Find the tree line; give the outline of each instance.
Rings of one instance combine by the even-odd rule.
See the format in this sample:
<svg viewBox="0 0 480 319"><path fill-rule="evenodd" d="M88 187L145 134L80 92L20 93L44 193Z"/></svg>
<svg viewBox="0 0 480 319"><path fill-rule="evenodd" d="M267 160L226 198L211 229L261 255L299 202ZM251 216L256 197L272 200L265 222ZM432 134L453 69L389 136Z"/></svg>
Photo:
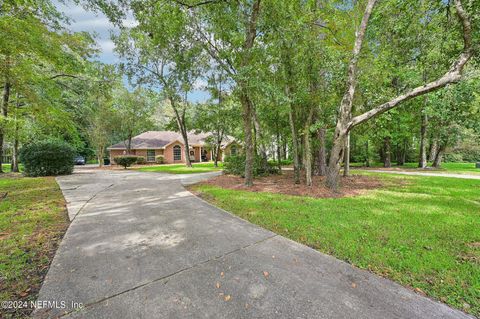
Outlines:
<svg viewBox="0 0 480 319"><path fill-rule="evenodd" d="M2 65L9 65L8 58L31 55L39 60L26 59L36 67L21 75L44 86L49 85L50 95L44 105L64 104L56 109L55 120L69 115L74 121L58 121L63 125L88 127L85 140L92 144L101 159L107 144L116 139L130 141L135 134L150 127L172 128L181 133L188 153L188 130L214 131L211 143L217 154L224 135L231 134L243 141L245 158L245 185L252 185L254 158L283 160L289 157L294 163L294 183L313 184L312 175L324 175L328 187L335 189L340 185L340 171L342 163L348 176L350 160L369 162L380 159L387 168L394 161L401 164L415 159L423 169L429 159L438 167L447 149L462 144L467 149L478 149L479 123L479 79L478 56L480 3L474 0L435 1L431 0L336 1L212 0L135 0L121 1L87 0L80 3L87 8L103 12L121 31L113 36L116 51L122 62L115 67L93 63L73 63L88 60L94 52L94 40L86 34L75 34L65 31L59 24L62 18L49 2L34 2L45 6L34 15L46 31L64 37L55 57L46 56L54 53L40 46L47 45L32 34L32 45L22 48L16 35L2 42ZM208 101L196 104L189 102L189 96L198 88L198 84L212 96ZM4 33L12 25L6 20L21 16L14 4L1 12L11 12L5 20ZM14 80L7 68L2 68L3 83L14 83L19 93L22 81ZM129 13L134 16L137 25L126 28L122 22ZM124 88L122 77L126 77L135 91ZM27 55L13 53L13 48L30 50ZM75 40L75 46L67 51L64 44ZM28 100L30 104L41 105L41 98ZM82 98L74 91L88 92L88 98ZM76 60L63 56L77 51ZM72 107L81 99L84 107ZM54 64L68 59L68 64ZM22 99L32 95L20 93ZM14 105L10 100L2 105Z"/></svg>
<svg viewBox="0 0 480 319"><path fill-rule="evenodd" d="M397 117L399 122L410 115L405 109L413 110L421 116L420 167L426 167L427 118L435 119L441 129L433 139L438 159L450 142L443 137L452 125L452 118L458 120L467 113L471 119L479 112L464 112L460 104L474 105L471 89L478 87L477 56L479 2L470 0L440 1L387 0L383 1L278 1L266 0L222 1L168 0L104 2L100 0L88 3L100 9L115 23L120 23L127 12L131 12L138 23L135 27L123 30L115 40L118 53L127 61L125 66L133 80L164 92L175 112L178 127L184 138L186 130L183 113L177 107L191 91L193 83L206 74L221 75L230 93L241 107L243 140L245 149L245 185L252 185L254 156L266 157L266 150L274 141L280 149L280 138L287 139L293 158L295 183L299 183L302 170L307 184L311 186L313 173L325 174L327 186L336 189L339 184L340 164L350 159L350 135L366 130L375 118L387 113L384 118ZM393 135L408 132L391 127L384 135L384 157L387 162L391 152L389 144ZM461 88L470 92L470 97L462 95L454 86L463 81L469 82ZM448 103L441 95L450 95ZM472 123L472 129L478 129L478 124Z"/></svg>

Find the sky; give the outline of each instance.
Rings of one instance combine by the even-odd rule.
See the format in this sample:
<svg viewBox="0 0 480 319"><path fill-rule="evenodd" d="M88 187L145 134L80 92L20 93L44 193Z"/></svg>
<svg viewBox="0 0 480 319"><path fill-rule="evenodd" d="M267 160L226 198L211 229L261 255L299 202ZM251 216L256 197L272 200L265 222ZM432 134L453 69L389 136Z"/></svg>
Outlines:
<svg viewBox="0 0 480 319"><path fill-rule="evenodd" d="M63 13L71 19L71 24L66 27L74 32L85 31L94 34L99 48L101 51L98 56L98 60L107 64L115 64L121 61L114 51L115 46L110 37L112 32L118 32L118 29L113 26L104 14L87 11L82 7L71 2L67 1L65 4L57 2L54 2L58 10ZM209 96L208 93L201 89L198 89L189 94L188 100L191 102L203 102L207 100ZM124 26L134 26L136 21L132 18L130 18L124 21ZM203 83L203 81L199 81L199 83Z"/></svg>

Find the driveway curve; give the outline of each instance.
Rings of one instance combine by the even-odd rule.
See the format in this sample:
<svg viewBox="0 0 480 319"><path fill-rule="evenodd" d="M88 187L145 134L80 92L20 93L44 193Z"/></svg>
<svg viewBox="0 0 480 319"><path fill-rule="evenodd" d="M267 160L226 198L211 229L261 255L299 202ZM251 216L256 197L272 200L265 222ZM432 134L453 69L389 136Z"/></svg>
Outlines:
<svg viewBox="0 0 480 319"><path fill-rule="evenodd" d="M34 311L35 318L318 318L473 318L457 310L419 295L397 284L277 235L210 205L186 191L183 185L207 178L210 174L185 176L125 171L84 170L69 176L59 177L58 181L67 201L71 224L55 256L39 295L39 301L48 302L46 308Z"/></svg>

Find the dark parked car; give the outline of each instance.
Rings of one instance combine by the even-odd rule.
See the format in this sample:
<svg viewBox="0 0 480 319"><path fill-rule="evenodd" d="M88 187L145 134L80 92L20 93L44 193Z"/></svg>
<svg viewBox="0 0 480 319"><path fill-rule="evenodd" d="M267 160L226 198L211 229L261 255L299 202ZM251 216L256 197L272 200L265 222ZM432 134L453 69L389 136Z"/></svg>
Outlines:
<svg viewBox="0 0 480 319"><path fill-rule="evenodd" d="M86 163L85 158L82 156L77 156L76 158L75 156L74 163L76 165L85 165Z"/></svg>

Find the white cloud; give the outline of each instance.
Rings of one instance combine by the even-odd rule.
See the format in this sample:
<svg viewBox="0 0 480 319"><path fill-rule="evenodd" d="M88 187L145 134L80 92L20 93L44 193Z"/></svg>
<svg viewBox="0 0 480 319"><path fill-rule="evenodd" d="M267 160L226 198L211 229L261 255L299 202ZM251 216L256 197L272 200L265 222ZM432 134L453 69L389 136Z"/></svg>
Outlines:
<svg viewBox="0 0 480 319"><path fill-rule="evenodd" d="M102 52L107 53L113 53L115 46L114 42L111 40L103 40L104 39L97 41L97 42L102 50Z"/></svg>

